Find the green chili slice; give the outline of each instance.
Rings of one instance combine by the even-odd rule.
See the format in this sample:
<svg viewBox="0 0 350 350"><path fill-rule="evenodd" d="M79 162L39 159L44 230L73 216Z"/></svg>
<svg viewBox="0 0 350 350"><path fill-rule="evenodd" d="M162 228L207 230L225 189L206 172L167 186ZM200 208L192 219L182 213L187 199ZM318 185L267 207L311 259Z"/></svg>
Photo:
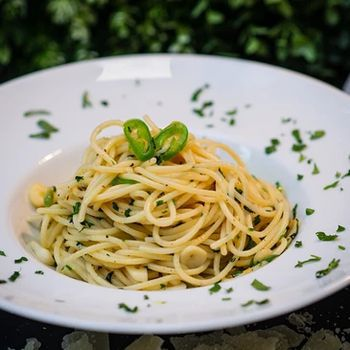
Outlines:
<svg viewBox="0 0 350 350"><path fill-rule="evenodd" d="M155 148L154 144L153 139L146 123L139 119L130 119L124 123L123 127L125 136L128 142L130 147L135 155L139 160L144 161L148 160L154 156L155 152Z"/></svg>
<svg viewBox="0 0 350 350"><path fill-rule="evenodd" d="M186 144L188 139L188 130L186 126L181 122L175 121L170 124L159 133L154 139L157 151L157 155L161 161L168 160L172 158L177 154L182 151Z"/></svg>

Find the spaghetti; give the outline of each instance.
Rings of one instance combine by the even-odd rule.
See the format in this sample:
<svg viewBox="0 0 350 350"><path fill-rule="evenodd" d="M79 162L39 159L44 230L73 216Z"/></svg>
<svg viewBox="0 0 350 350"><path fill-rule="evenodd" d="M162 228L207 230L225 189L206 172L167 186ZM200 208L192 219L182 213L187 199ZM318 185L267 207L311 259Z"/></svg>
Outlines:
<svg viewBox="0 0 350 350"><path fill-rule="evenodd" d="M40 240L29 243L35 254L42 262L56 267L57 272L97 285L134 290L144 290L175 289L213 284L253 270L267 263L285 250L297 231L298 221L292 217L289 203L281 190L270 184L251 175L238 155L226 145L207 139L197 139L191 133L180 151L167 160L152 155L148 160L138 160L125 134L111 137L99 137L100 133L109 127L126 125L122 121L112 120L100 124L92 133L89 147L85 153L82 164L71 181L45 190L39 184L32 187L30 197L33 204L37 206L37 216L40 220ZM150 127L150 135L155 138L162 132L147 116L146 121ZM218 156L217 151L226 153L233 160L229 162ZM163 147L173 146L165 141Z"/></svg>

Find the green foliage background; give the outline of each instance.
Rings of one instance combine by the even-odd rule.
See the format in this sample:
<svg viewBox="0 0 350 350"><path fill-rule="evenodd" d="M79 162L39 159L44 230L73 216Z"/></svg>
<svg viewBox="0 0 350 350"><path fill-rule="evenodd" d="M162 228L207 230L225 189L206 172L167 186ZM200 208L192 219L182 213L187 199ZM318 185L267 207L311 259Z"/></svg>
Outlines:
<svg viewBox="0 0 350 350"><path fill-rule="evenodd" d="M112 1L102 0L0 0L0 82L32 71L64 63L97 57L123 54L153 52L199 53L232 56L267 62L300 71L327 81L340 87L350 70L350 0L200 0L194 1L166 0L116 0Z"/></svg>

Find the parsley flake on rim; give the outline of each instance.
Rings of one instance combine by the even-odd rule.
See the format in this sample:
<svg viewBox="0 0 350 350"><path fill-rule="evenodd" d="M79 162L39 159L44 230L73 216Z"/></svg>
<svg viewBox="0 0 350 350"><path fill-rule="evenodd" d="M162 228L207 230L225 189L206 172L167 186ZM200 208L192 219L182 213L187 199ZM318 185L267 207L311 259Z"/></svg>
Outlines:
<svg viewBox="0 0 350 350"><path fill-rule="evenodd" d="M6 256L6 253L2 250L0 250L0 256Z"/></svg>
<svg viewBox="0 0 350 350"><path fill-rule="evenodd" d="M303 247L302 246L302 241L299 240L295 242L294 246L297 248Z"/></svg>
<svg viewBox="0 0 350 350"><path fill-rule="evenodd" d="M92 103L90 99L89 93L88 91L84 91L82 97L82 108L87 108L92 107Z"/></svg>
<svg viewBox="0 0 350 350"><path fill-rule="evenodd" d="M254 300L250 300L245 303L241 304L242 307L246 307L254 304L259 305L261 305L269 303L269 299L265 299L258 301Z"/></svg>
<svg viewBox="0 0 350 350"><path fill-rule="evenodd" d="M216 282L209 290L210 295L211 295L220 291L221 290L221 286L220 286L219 282Z"/></svg>
<svg viewBox="0 0 350 350"><path fill-rule="evenodd" d="M19 271L15 271L8 279L9 281L14 282L20 277L20 273Z"/></svg>
<svg viewBox="0 0 350 350"><path fill-rule="evenodd" d="M23 113L23 117L41 116L45 115L46 116L51 115L51 112L47 110L43 109L39 109L35 110L29 110Z"/></svg>
<svg viewBox="0 0 350 350"><path fill-rule="evenodd" d="M119 303L118 305L119 309L122 309L129 313L136 313L138 311L138 307L136 306L132 307L134 308L128 306L127 304L123 303Z"/></svg>
<svg viewBox="0 0 350 350"><path fill-rule="evenodd" d="M332 188L336 188L339 182L339 180L336 181L330 184L323 187L324 190L327 190Z"/></svg>
<svg viewBox="0 0 350 350"><path fill-rule="evenodd" d="M24 256L23 256L19 258L14 260L14 263L17 264L28 261L28 260L29 259Z"/></svg>
<svg viewBox="0 0 350 350"><path fill-rule="evenodd" d="M308 259L303 261L298 261L298 263L293 267L297 267L300 268L306 263L312 262L316 262L321 260L321 257L314 255L311 254L311 258Z"/></svg>
<svg viewBox="0 0 350 350"><path fill-rule="evenodd" d="M306 208L305 211L306 215L310 216L311 215L315 212L315 210L311 208Z"/></svg>
<svg viewBox="0 0 350 350"><path fill-rule="evenodd" d="M314 140L324 137L326 133L324 130L317 130L313 132L310 135L310 140Z"/></svg>
<svg viewBox="0 0 350 350"><path fill-rule="evenodd" d="M264 284L258 280L256 279L254 279L251 284L251 286L253 286L256 290L263 291L268 291L271 287Z"/></svg>
<svg viewBox="0 0 350 350"><path fill-rule="evenodd" d="M340 259L337 259L333 258L331 262L328 265L328 267L322 270L317 271L315 274L316 278L321 278L329 274L330 272L338 267L340 262Z"/></svg>
<svg viewBox="0 0 350 350"><path fill-rule="evenodd" d="M324 241L333 241L337 239L338 235L328 235L324 232L316 232L316 234L319 240Z"/></svg>
<svg viewBox="0 0 350 350"><path fill-rule="evenodd" d="M336 232L342 232L346 230L346 228L344 226L338 225Z"/></svg>

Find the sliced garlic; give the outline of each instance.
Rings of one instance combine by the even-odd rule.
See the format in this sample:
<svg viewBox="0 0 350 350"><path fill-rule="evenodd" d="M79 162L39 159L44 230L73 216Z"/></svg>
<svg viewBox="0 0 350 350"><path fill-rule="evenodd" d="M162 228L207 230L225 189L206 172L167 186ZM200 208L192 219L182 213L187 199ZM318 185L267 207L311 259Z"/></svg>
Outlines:
<svg viewBox="0 0 350 350"><path fill-rule="evenodd" d="M191 269L196 268L204 264L207 258L207 252L203 249L197 246L188 246L182 251L180 255L180 259L181 263Z"/></svg>
<svg viewBox="0 0 350 350"><path fill-rule="evenodd" d="M140 282L144 282L148 281L148 274L147 269L143 267L127 266L125 268L128 273L135 281Z"/></svg>
<svg viewBox="0 0 350 350"><path fill-rule="evenodd" d="M29 190L29 197L30 201L36 208L40 207L44 207L44 197L48 190L48 187L42 184L38 183L36 183L31 186Z"/></svg>

